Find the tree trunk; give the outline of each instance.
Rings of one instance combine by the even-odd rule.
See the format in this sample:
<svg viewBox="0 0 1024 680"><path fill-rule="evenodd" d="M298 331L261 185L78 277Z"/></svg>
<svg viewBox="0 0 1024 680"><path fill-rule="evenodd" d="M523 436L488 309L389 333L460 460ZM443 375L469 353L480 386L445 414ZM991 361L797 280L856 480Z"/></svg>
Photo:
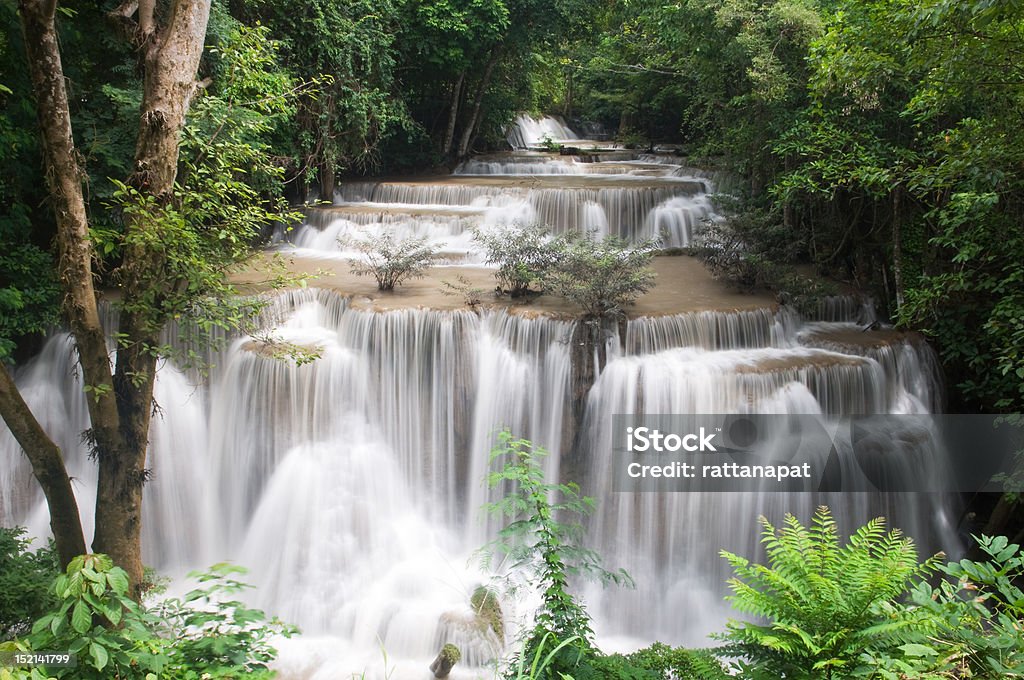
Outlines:
<svg viewBox="0 0 1024 680"><path fill-rule="evenodd" d="M335 173L333 161L325 159L321 162L320 181L320 200L334 203L334 195L336 186L335 179Z"/></svg>
<svg viewBox="0 0 1024 680"><path fill-rule="evenodd" d="M899 186L892 192L892 208L893 212L892 221L893 255L893 272L897 313L904 306L903 258L901 238L902 204L902 190Z"/></svg>
<svg viewBox="0 0 1024 680"><path fill-rule="evenodd" d="M93 282L92 251L82 184L85 175L73 139L67 95L55 24L56 0L22 0L18 5L41 135L48 190L57 225L58 267L63 296L62 308L76 341L83 379L91 391L87 404L92 425L89 436L96 448L117 440L119 420L104 332L100 321ZM59 548L62 561L68 557L64 550L85 552L84 541L67 535L73 533L82 534L76 505L73 518L68 514L71 503L57 487L63 486L58 478L67 474L55 468L54 455L60 456L58 447L45 435L21 398L12 396L6 402L13 416L23 424L27 437L19 440L30 460L50 505L51 521L63 525L78 522L77 531L66 526L61 527L63 549ZM10 422L7 408L3 417ZM56 493L52 499L47 488Z"/></svg>
<svg viewBox="0 0 1024 680"><path fill-rule="evenodd" d="M467 154L477 125L478 125L484 96L502 49L501 44L493 48L475 93L474 102L471 114L463 130L458 150L458 158L465 158Z"/></svg>
<svg viewBox="0 0 1024 680"><path fill-rule="evenodd" d="M442 156L446 157L450 154L455 134L455 130L463 86L465 79L465 70L459 76L453 88L449 112L447 127L442 150Z"/></svg>
<svg viewBox="0 0 1024 680"><path fill-rule="evenodd" d="M90 390L88 404L91 426L88 438L99 465L93 550L106 553L128 573L136 597L143 577L141 554L141 505L156 366L153 348L157 346L161 321L150 313L153 294L164 282L165 254L144 244L152 241L139 235L159 229L159 207L171 201L177 170L180 136L192 97L210 9L209 0L176 0L162 30L154 26L151 1L127 2L112 13L124 23L137 11L139 26L129 33L144 52L145 78L134 169L128 183L142 194L156 199L156 209L132 217L126 226L128 244L120 271L123 310L116 369L112 375L93 285L92 250L81 183L85 176L74 143L55 24L56 0L21 0L19 6L43 143L49 191L56 218L60 277L65 296L63 308L77 345L82 374ZM56 466L57 447L42 433L21 399L5 398L4 418L10 410L26 438L21 439L37 477L46 492L51 515L59 523L64 542L75 543L69 535L68 492L64 465Z"/></svg>
<svg viewBox="0 0 1024 680"><path fill-rule="evenodd" d="M0 366L0 414L31 463L33 474L42 488L49 508L50 524L61 565L66 568L71 559L87 552L77 504L68 474L59 448L43 430L22 398L7 370Z"/></svg>
<svg viewBox="0 0 1024 680"><path fill-rule="evenodd" d="M150 240L142 235L160 230L158 210L137 214L127 223L127 247L120 271L123 310L119 333L128 340L118 348L114 387L119 416L119 439L99 448L99 479L97 489L94 551L106 553L128 573L135 595L142 581L143 569L141 553L142 489L147 473L145 467L156 367L153 348L158 346L162 321L152 312L154 291L164 282L165 252L145 245ZM144 88L133 174L128 183L144 195L155 197L157 206L167 205L172 199L178 164L180 137L193 96L197 90L196 76L203 49L210 8L210 0L177 0L164 28L146 39Z"/></svg>

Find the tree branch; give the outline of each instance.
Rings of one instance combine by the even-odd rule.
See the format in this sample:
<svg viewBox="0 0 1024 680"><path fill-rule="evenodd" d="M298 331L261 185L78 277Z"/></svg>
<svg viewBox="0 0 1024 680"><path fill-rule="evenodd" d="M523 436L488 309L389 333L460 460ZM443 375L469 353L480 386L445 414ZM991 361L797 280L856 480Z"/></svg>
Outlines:
<svg viewBox="0 0 1024 680"><path fill-rule="evenodd" d="M138 0L126 0L122 4L107 14L108 18L115 23L127 39L131 39L136 33L138 26L137 22L133 18L139 6Z"/></svg>
<svg viewBox="0 0 1024 680"><path fill-rule="evenodd" d="M59 448L45 432L22 397L6 368L0 366L0 415L23 450L31 465L33 474L38 481L45 495L50 513L50 524L61 563L64 567L76 556L87 552L77 504L68 474Z"/></svg>

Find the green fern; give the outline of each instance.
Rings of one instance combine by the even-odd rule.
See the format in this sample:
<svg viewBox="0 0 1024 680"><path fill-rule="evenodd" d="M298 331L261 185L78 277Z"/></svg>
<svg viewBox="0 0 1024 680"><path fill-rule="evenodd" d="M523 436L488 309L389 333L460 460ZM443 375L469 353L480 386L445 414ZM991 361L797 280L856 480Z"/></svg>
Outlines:
<svg viewBox="0 0 1024 680"><path fill-rule="evenodd" d="M722 651L723 655L745 658L739 666L749 677L771 677L827 679L846 677L852 673L861 654L874 646L899 641L906 630L920 624L918 619L901 615L900 610L887 606L908 591L913 582L934 571L941 554L920 563L914 543L897 529L887 530L884 518L877 518L860 527L843 546L836 523L827 507L818 508L808 528L788 514L779 530L762 516L762 540L769 565L756 564L743 557L724 551L720 552L736 573L729 583L732 594L728 599L737 611L765 622L729 621L726 632L719 637L729 643Z"/></svg>

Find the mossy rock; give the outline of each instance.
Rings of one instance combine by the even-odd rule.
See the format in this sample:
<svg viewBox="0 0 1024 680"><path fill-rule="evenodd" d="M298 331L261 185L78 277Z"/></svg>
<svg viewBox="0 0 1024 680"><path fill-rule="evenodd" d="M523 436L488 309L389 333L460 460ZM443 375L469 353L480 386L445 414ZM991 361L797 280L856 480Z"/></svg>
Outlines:
<svg viewBox="0 0 1024 680"><path fill-rule="evenodd" d="M438 679L447 678L452 668L461 658L461 652L457 646L450 643L446 643L428 669L434 673L434 677Z"/></svg>
<svg viewBox="0 0 1024 680"><path fill-rule="evenodd" d="M440 654L446 662L453 666L455 664L461 659L461 650L455 645L450 643L446 643L441 650Z"/></svg>
<svg viewBox="0 0 1024 680"><path fill-rule="evenodd" d="M485 631L489 628L503 644L504 642L504 630L503 613L496 594L491 590L481 585L473 591L470 600L478 625Z"/></svg>

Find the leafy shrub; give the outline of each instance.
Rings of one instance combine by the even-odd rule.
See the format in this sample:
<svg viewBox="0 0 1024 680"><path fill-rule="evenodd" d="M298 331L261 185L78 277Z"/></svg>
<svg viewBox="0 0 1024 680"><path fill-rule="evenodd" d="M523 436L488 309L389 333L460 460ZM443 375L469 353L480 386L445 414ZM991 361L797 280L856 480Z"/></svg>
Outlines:
<svg viewBox="0 0 1024 680"><path fill-rule="evenodd" d="M984 680L1024 676L1024 591L1020 588L1024 577L1024 553L1018 544L1010 544L1006 537L983 537L976 539L989 560L980 562L965 559L938 567L947 577L935 588L925 582L918 584L911 593L911 603L895 608L901 617L916 617L918 633L907 644L870 654L869 658L879 677L888 680L904 678L976 678Z"/></svg>
<svg viewBox="0 0 1024 680"><path fill-rule="evenodd" d="M790 305L806 318L813 318L817 311L822 300L837 295L838 289L835 285L828 281L803 275L796 272L783 270L781 274L770 285L778 291L778 300L783 304Z"/></svg>
<svg viewBox="0 0 1024 680"><path fill-rule="evenodd" d="M714 657L707 651L690 650L679 647L675 648L657 642L649 647L628 654L598 655L583 658L572 673L573 680L729 680L729 676Z"/></svg>
<svg viewBox="0 0 1024 680"><path fill-rule="evenodd" d="M534 645L530 646L526 645L517 653L514 661L506 670L504 677L510 680L572 680L570 676L554 671L553 666L559 654L567 648L575 648L577 660L580 655L578 638L574 637L558 642L552 633L547 633Z"/></svg>
<svg viewBox="0 0 1024 680"><path fill-rule="evenodd" d="M484 292L483 288L476 286L466 277L460 274L456 276L456 280L454 283L447 280L442 280L442 294L449 296L459 296L467 306L474 308L481 303Z"/></svg>
<svg viewBox="0 0 1024 680"><path fill-rule="evenodd" d="M277 654L268 641L273 635L294 633L294 629L266 618L262 611L250 609L229 597L247 586L231 578L242 569L220 564L198 578L205 586L189 593L184 600L168 599L149 610L128 598L128 576L105 555L86 555L75 558L53 584L56 607L33 623L31 635L21 641L0 646L0 651L65 651L78 655L77 667L47 669L52 677L80 680L130 679L147 680L197 680L201 678L272 678L267 665ZM38 668L14 677L42 677Z"/></svg>
<svg viewBox="0 0 1024 680"><path fill-rule="evenodd" d="M708 221L696 241L694 250L713 276L745 291L761 287L774 287L789 271L788 264L796 260L805 247L793 230L787 229L775 215L752 206L736 205L723 207L729 214L727 221Z"/></svg>
<svg viewBox="0 0 1024 680"><path fill-rule="evenodd" d="M559 261L562 248L561 242L553 238L548 227L541 224L522 225L515 224L490 231L474 230L474 238L486 251L486 263L499 265L495 275L497 282L497 292L515 298L526 296L532 292L541 292L538 288L542 286L545 275Z"/></svg>
<svg viewBox="0 0 1024 680"><path fill-rule="evenodd" d="M624 315L624 308L634 303L638 297L653 286L655 275L650 266L654 251L654 242L648 242L629 246L621 239L610 235L599 242L583 238L567 238L563 240L563 251L557 266L549 269L544 277L545 287L580 307L587 318L609 318Z"/></svg>
<svg viewBox="0 0 1024 680"><path fill-rule="evenodd" d="M580 496L577 484L547 484L539 460L548 454L526 440L513 438L509 430L499 433L498 442L491 453L491 461L502 462L502 468L487 475L489 488L507 486L509 490L501 500L485 506L491 514L506 518L510 521L490 547L509 556L513 567L523 567L530 575L530 584L541 592L541 604L535 616L533 628L528 631L518 661L521 671L524 657L537 660L547 644L554 651L547 653L546 674L527 676L559 678L559 673L569 673L584 656L595 656L590 619L584 608L569 591L568 578L574 574L595 578L602 582L632 585L632 580L624 571L612 572L603 568L600 558L595 552L582 546L583 529L579 519L593 512L594 499Z"/></svg>
<svg viewBox="0 0 1024 680"><path fill-rule="evenodd" d="M729 677L712 654L703 650L690 650L679 647L673 648L658 641L649 647L638 650L625 656L629 663L637 667L654 673L659 680L669 680L673 678L686 678L692 680L724 680Z"/></svg>
<svg viewBox="0 0 1024 680"><path fill-rule="evenodd" d="M743 674L755 678L777 678L817 680L849 676L867 650L891 648L920 623L906 611L890 605L908 591L915 580L934 571L939 554L920 564L912 541L895 528L886 533L884 519L873 520L853 533L846 545L841 547L837 527L827 507L818 508L808 528L790 514L779 531L763 518L763 542L770 565L753 564L745 558L722 551L737 575L729 582L733 595L729 597L737 610L768 621L764 624L730 620L725 634L718 636L729 643L722 654L748 659L738 664Z"/></svg>
<svg viewBox="0 0 1024 680"><path fill-rule="evenodd" d="M30 630L32 622L48 610L55 601L50 591L50 585L60 572L57 556L52 544L31 551L31 540L25 537L25 528L0 528L0 640L6 640L24 635Z"/></svg>
<svg viewBox="0 0 1024 680"><path fill-rule="evenodd" d="M407 279L422 277L427 269L437 259L439 247L427 245L427 238L415 238L398 241L390 234L382 234L362 240L354 240L350 243L355 249L366 257L366 261L354 261L351 265L352 272L359 276L371 274L375 279L379 290L390 291Z"/></svg>

